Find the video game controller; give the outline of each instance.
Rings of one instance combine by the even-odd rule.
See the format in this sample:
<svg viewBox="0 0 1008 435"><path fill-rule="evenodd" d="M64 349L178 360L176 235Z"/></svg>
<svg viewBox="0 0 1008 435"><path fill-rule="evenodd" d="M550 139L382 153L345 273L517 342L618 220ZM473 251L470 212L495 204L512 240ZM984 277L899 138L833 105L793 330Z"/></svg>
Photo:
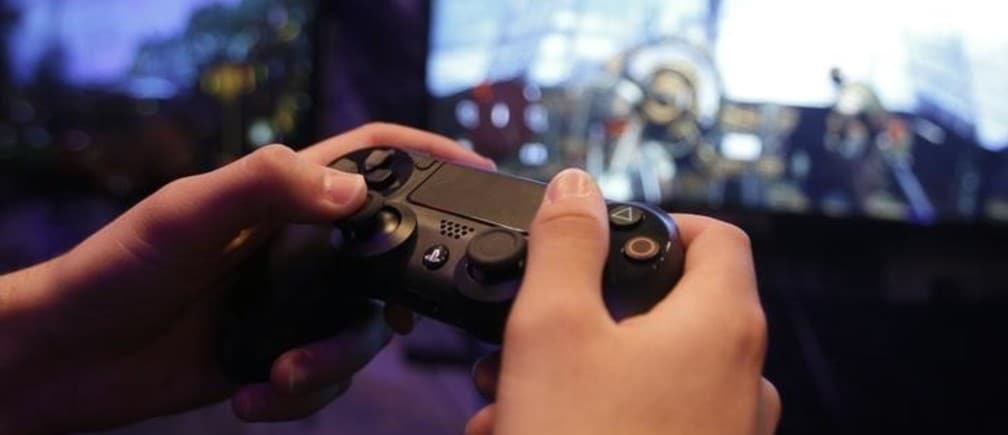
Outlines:
<svg viewBox="0 0 1008 435"><path fill-rule="evenodd" d="M457 326L484 341L499 343L502 339L505 322L523 274L529 228L545 193L545 184L535 181L471 168L392 148L371 148L354 152L335 161L330 168L363 175L369 187L366 203L352 216L342 221L331 234L333 279L356 283L363 296L405 306L418 313ZM684 254L673 219L664 212L643 204L608 202L610 247L603 278L603 299L615 320L647 311L668 293L682 274Z"/></svg>
<svg viewBox="0 0 1008 435"><path fill-rule="evenodd" d="M508 313L518 290L523 273L529 227L546 192L544 183L457 165L420 154L388 148L371 148L354 152L333 162L331 168L363 175L369 188L365 204L354 214L331 227L289 226L245 262L230 298L221 311L218 353L223 372L240 384L267 381L273 361L286 350L335 335L364 321L377 308L369 302L374 299L407 307L420 314L454 325L487 342L500 344ZM647 311L667 294L682 274L684 254L674 222L666 213L641 203L607 203L610 232L610 249L603 276L603 298L612 317L619 319Z"/></svg>

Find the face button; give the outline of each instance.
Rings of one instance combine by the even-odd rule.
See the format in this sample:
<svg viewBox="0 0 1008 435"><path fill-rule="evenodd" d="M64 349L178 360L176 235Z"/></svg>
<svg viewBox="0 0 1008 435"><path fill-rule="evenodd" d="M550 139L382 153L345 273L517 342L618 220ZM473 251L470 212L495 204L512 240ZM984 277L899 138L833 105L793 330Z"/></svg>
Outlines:
<svg viewBox="0 0 1008 435"><path fill-rule="evenodd" d="M365 180L369 187L376 190L382 190L388 188L395 182L395 178L391 170L385 169L377 169L365 174Z"/></svg>
<svg viewBox="0 0 1008 435"><path fill-rule="evenodd" d="M379 168L387 166L390 161L390 157L396 152L393 150L380 149L371 151L364 161L364 171L369 172Z"/></svg>
<svg viewBox="0 0 1008 435"><path fill-rule="evenodd" d="M622 251L628 259L639 262L644 262L652 260L660 253L661 249L657 241L649 237L643 236L638 236L627 240L623 247Z"/></svg>
<svg viewBox="0 0 1008 435"><path fill-rule="evenodd" d="M614 228L621 229L628 229L638 224L643 219L643 211L636 207L628 205L619 205L612 208L609 212L609 222Z"/></svg>
<svg viewBox="0 0 1008 435"><path fill-rule="evenodd" d="M356 163L352 160L347 158L342 158L331 164L330 167L334 169L349 173L358 173L358 167Z"/></svg>
<svg viewBox="0 0 1008 435"><path fill-rule="evenodd" d="M524 261L526 250L526 242L523 235L511 230L500 228L493 228L481 232L475 235L467 247L466 254L468 261L470 275L476 280L483 283L501 282L519 278Z"/></svg>
<svg viewBox="0 0 1008 435"><path fill-rule="evenodd" d="M448 249L445 245L439 244L429 247L424 253L422 260L425 267L430 270L435 270L443 266L448 261L450 253Z"/></svg>

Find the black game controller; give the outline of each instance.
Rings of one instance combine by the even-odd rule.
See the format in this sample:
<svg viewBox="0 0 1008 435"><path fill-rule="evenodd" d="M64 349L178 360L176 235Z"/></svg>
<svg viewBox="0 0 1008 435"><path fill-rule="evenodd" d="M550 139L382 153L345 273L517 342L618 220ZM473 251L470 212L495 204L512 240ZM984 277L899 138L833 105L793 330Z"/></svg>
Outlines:
<svg viewBox="0 0 1008 435"><path fill-rule="evenodd" d="M499 344L502 338L505 321L523 274L527 232L545 193L544 183L465 167L418 154L389 148L373 148L356 151L333 162L331 168L363 175L370 189L365 205L331 232L332 255L330 272L336 281L354 283L363 296L409 307L417 313L460 327L482 340ZM611 244L603 278L603 297L611 315L616 319L646 312L666 295L682 274L684 254L674 221L666 213L643 204L609 202L608 206Z"/></svg>
<svg viewBox="0 0 1008 435"><path fill-rule="evenodd" d="M388 148L374 148L354 152L332 163L334 169L363 174L370 189L366 202L357 212L334 227L288 226L242 265L238 280L220 314L219 359L223 372L239 384L267 381L273 360L288 349L332 336L364 322L379 309L369 299L404 305L421 314L458 326L485 342L500 343L508 313L523 275L527 231L546 191L543 183L464 167L422 155ZM681 276L684 255L674 222L666 213L642 204L608 203L611 245L603 279L603 296L611 315L617 319L646 311L666 295Z"/></svg>

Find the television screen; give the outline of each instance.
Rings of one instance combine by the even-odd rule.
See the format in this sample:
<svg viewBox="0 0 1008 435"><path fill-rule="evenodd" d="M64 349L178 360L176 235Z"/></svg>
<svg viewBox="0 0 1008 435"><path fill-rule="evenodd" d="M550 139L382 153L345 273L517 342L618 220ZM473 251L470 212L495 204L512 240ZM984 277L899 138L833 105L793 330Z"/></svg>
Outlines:
<svg viewBox="0 0 1008 435"><path fill-rule="evenodd" d="M312 38L310 30L313 0L175 0L138 2L133 0L0 0L0 145L0 166L4 175L29 188L32 180L52 184L54 190L79 189L131 199L173 178L212 168L266 143L288 140L303 134L311 105Z"/></svg>
<svg viewBox="0 0 1008 435"><path fill-rule="evenodd" d="M661 205L875 218L922 223L1008 219L1008 30L1001 22L1001 6L988 1L876 1L741 0L627 1L575 0L558 2L435 0L432 7L427 87L432 97L430 126L497 160L503 170L543 180L566 166L582 166L594 174L609 198L642 200Z"/></svg>

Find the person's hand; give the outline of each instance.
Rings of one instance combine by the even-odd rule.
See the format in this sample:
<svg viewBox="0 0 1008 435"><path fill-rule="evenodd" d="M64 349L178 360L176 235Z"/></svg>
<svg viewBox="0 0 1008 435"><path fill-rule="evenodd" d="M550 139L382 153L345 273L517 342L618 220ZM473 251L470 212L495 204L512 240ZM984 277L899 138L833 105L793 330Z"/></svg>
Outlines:
<svg viewBox="0 0 1008 435"><path fill-rule="evenodd" d="M766 343L765 319L757 293L748 237L738 228L706 217L674 215L686 253L684 275L668 296L649 312L616 322L608 314L601 295L602 273L609 247L606 209L595 183L583 171L567 170L553 179L531 229L525 277L506 326L498 377L492 363L476 368L476 385L495 394L496 402L477 413L465 428L468 435L553 433L560 434L772 434L779 416L780 400L773 386L761 376Z"/></svg>
<svg viewBox="0 0 1008 435"><path fill-rule="evenodd" d="M0 278L0 374L4 387L0 394L0 433L62 432L102 428L192 408L231 396L236 415L245 420L280 420L307 416L343 391L350 376L370 359L392 335L379 315L345 333L286 352L273 363L270 382L237 388L222 375L215 359L213 317L224 292L235 282L235 271L271 230L288 223L329 224L356 211L366 198L364 178L326 168L336 157L372 145L387 145L420 151L472 166L491 168L494 164L446 138L403 127L375 123L340 135L297 153L281 145L268 146L213 172L175 180L144 200L67 253L48 262Z"/></svg>

